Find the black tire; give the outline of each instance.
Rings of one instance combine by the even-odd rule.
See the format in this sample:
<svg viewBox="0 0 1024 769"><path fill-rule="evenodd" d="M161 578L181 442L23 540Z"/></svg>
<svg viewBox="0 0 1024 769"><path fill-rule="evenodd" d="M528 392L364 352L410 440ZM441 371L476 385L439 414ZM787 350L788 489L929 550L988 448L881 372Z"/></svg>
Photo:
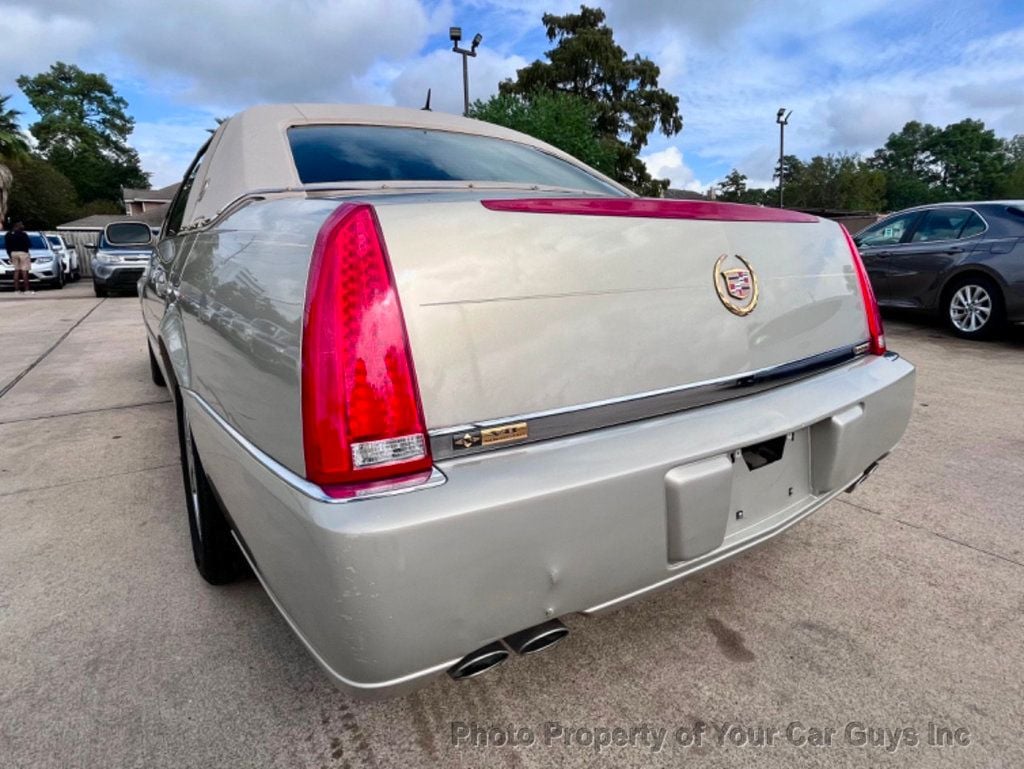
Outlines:
<svg viewBox="0 0 1024 769"><path fill-rule="evenodd" d="M108 297L108 290L106 287L102 287L94 282L94 292L97 297Z"/></svg>
<svg viewBox="0 0 1024 769"><path fill-rule="evenodd" d="M152 380L155 385L162 387L166 387L166 382L162 373L159 367L158 362L151 346L147 342L151 375Z"/></svg>
<svg viewBox="0 0 1024 769"><path fill-rule="evenodd" d="M64 280L63 271L58 271L56 276L52 280L50 283L50 287L53 289L62 289L64 285Z"/></svg>
<svg viewBox="0 0 1024 769"><path fill-rule="evenodd" d="M969 275L954 280L945 290L942 310L945 323L954 334L964 339L990 339L1002 326L1004 314L1003 298L1000 288L994 280L982 275Z"/></svg>
<svg viewBox="0 0 1024 769"><path fill-rule="evenodd" d="M231 533L231 529L213 491L196 449L187 415L179 399L179 416L178 420L182 470L193 555L197 570L208 583L216 585L231 583L248 572L247 563Z"/></svg>

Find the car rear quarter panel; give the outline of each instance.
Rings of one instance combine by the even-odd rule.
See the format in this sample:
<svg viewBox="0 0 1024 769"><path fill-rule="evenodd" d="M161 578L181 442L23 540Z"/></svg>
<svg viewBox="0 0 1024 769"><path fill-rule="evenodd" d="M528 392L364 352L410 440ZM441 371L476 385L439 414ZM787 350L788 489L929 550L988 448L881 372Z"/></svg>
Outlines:
<svg viewBox="0 0 1024 769"><path fill-rule="evenodd" d="M1012 321L1024 320L1024 237L1003 237L987 239L977 245L967 258L945 276L943 290L961 275L972 271L985 273L994 279L1002 288L1007 318ZM941 302L941 293L937 300Z"/></svg>
<svg viewBox="0 0 1024 769"><path fill-rule="evenodd" d="M288 199L246 206L212 229L197 234L181 272L179 305L181 309L191 387L232 426L271 457L298 474L305 473L301 429L300 344L303 309L310 256L317 231L337 202Z"/></svg>

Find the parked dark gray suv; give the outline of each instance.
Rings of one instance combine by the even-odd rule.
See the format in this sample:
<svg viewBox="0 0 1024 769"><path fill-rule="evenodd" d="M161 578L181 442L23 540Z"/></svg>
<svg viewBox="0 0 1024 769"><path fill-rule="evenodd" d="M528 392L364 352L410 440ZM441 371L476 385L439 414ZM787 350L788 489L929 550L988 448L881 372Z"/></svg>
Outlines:
<svg viewBox="0 0 1024 769"><path fill-rule="evenodd" d="M936 204L900 211L858 233L855 238L880 305L918 310L939 311L954 333L967 338L981 338L991 335L1004 321L1024 323L1024 200Z"/></svg>

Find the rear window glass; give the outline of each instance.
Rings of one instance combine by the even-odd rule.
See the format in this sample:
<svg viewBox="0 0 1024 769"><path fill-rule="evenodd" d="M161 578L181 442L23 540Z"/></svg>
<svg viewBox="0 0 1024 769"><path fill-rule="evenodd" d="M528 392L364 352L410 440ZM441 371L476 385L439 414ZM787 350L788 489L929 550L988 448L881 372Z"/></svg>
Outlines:
<svg viewBox="0 0 1024 769"><path fill-rule="evenodd" d="M140 245L149 245L152 235L150 228L146 226L141 226L135 223L128 223L116 224L109 224L104 234L103 241L109 245L108 235L115 241L117 246Z"/></svg>
<svg viewBox="0 0 1024 769"><path fill-rule="evenodd" d="M533 184L620 195L620 191L580 168L529 146L506 140L444 131L397 127L349 125L295 126L287 134L301 183L400 181L485 181Z"/></svg>

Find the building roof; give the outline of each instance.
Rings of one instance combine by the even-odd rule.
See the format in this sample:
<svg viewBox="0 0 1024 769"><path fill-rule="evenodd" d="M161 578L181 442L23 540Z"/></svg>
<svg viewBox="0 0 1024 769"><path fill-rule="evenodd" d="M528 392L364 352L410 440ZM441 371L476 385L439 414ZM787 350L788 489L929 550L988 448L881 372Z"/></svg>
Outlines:
<svg viewBox="0 0 1024 769"><path fill-rule="evenodd" d="M122 188L122 197L125 202L169 202L173 197L180 185L180 181L158 189L150 189Z"/></svg>
<svg viewBox="0 0 1024 769"><path fill-rule="evenodd" d="M98 214L89 216L59 225L57 229L61 231L86 230L101 231L111 222L126 221L140 221L158 228L162 223L167 210L163 206L132 217L123 214Z"/></svg>

